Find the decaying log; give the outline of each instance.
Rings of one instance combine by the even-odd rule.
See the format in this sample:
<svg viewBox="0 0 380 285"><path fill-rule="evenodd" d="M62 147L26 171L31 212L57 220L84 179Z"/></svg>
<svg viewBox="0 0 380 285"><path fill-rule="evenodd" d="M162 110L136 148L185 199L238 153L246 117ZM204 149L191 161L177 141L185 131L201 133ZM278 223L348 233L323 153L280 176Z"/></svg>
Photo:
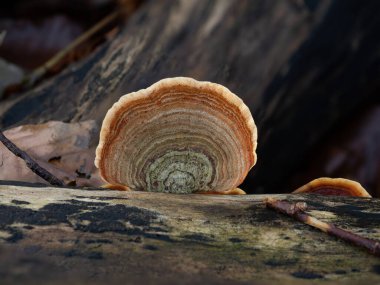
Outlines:
<svg viewBox="0 0 380 285"><path fill-rule="evenodd" d="M380 282L380 260L361 249L348 244L285 216L265 208L264 199L270 197L297 202L307 202L309 214L323 221L329 222L369 238L380 238L380 200L359 198L288 195L256 195L236 196L202 195L176 195L140 192L129 192L95 189L77 189L4 185L0 189L0 272L1 284L75 284L121 284L141 283L170 284L195 284L308 284L312 278L315 282L341 284L351 280L369 284Z"/></svg>
<svg viewBox="0 0 380 285"><path fill-rule="evenodd" d="M317 143L343 119L354 114L358 108L376 96L380 86L377 76L380 43L377 11L380 7L379 1L295 1L291 0L270 2L265 0L169 1L147 1L127 22L115 39L103 45L90 57L69 67L62 73L22 96L0 104L0 126L7 127L12 125L57 120L75 122L88 119L102 120L107 109L123 94L147 87L161 78L173 76L190 76L200 80L208 80L223 84L243 98L250 108L259 128L259 162L248 178L247 183L254 193L269 191L278 192L279 181L283 182L300 164ZM292 189L283 189L286 193Z"/></svg>

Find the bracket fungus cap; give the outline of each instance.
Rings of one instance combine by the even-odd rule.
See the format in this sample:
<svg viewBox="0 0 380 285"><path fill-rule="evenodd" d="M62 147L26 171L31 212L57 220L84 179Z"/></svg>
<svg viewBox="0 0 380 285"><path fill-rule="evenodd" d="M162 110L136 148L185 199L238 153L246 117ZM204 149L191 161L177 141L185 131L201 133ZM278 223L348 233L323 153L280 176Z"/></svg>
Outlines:
<svg viewBox="0 0 380 285"><path fill-rule="evenodd" d="M352 180L341 178L333 178L324 177L315 179L292 192L296 194L305 193L311 193L325 195L344 196L367 197L371 197L371 195L362 187L360 183Z"/></svg>
<svg viewBox="0 0 380 285"><path fill-rule="evenodd" d="M107 113L103 122L100 134L100 141L96 151L95 165L99 168L101 176L107 183L136 190L177 193L212 192L225 192L236 188L244 179L256 162L257 130L249 109L241 99L224 86L215 83L198 81L191 78L178 77L164 79L147 88L122 96Z"/></svg>

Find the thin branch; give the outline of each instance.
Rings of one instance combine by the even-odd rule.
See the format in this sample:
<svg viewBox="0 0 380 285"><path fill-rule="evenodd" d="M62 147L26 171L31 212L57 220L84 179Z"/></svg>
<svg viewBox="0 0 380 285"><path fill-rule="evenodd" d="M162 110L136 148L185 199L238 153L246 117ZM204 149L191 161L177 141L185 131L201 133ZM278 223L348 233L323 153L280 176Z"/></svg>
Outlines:
<svg viewBox="0 0 380 285"><path fill-rule="evenodd" d="M71 52L87 41L97 33L101 30L115 21L122 15L124 11L119 10L107 16L99 22L94 26L81 35L72 42L65 48L59 52L41 66L36 69L24 79L27 88L35 84L35 82L39 80L50 70L56 65L63 61L70 52Z"/></svg>
<svg viewBox="0 0 380 285"><path fill-rule="evenodd" d="M64 182L59 179L48 171L42 167L35 161L26 153L20 149L4 135L2 131L0 129L0 140L4 145L6 147L14 154L24 160L27 166L36 174L52 185L55 186L65 186Z"/></svg>
<svg viewBox="0 0 380 285"><path fill-rule="evenodd" d="M380 242L372 239L366 238L351 232L337 227L332 224L323 222L309 215L304 212L307 208L307 204L303 202L295 203L291 203L287 201L282 200L278 200L274 198L267 198L265 201L266 206L277 211L292 217L302 222L320 230L331 235L366 249L372 254L380 257Z"/></svg>
<svg viewBox="0 0 380 285"><path fill-rule="evenodd" d="M2 45L4 40L6 36L7 31L5 30L4 30L0 32L0 47Z"/></svg>

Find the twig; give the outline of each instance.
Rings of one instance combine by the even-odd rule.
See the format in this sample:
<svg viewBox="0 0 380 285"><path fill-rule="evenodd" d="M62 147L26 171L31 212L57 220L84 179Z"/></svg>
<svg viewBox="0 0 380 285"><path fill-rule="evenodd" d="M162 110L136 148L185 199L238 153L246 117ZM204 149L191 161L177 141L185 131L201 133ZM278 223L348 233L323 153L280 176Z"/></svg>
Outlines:
<svg viewBox="0 0 380 285"><path fill-rule="evenodd" d="M4 30L0 32L0 47L3 43L4 39L6 36L7 31L5 30Z"/></svg>
<svg viewBox="0 0 380 285"><path fill-rule="evenodd" d="M12 142L7 138L5 136L1 130L0 131L0 140L11 152L25 161L27 166L36 174L52 185L55 186L65 186L64 182L59 179L42 167L36 162L26 153L20 149Z"/></svg>
<svg viewBox="0 0 380 285"><path fill-rule="evenodd" d="M315 228L317 228L324 232L346 241L358 246L365 248L372 254L380 257L380 245L379 241L374 240L366 238L351 232L342 229L337 227L332 224L326 223L319 220L309 215L304 212L307 208L307 204L303 202L293 203L293 204L283 200L279 200L272 198L267 198L265 201L266 206L277 211L292 217L298 220Z"/></svg>
<svg viewBox="0 0 380 285"><path fill-rule="evenodd" d="M34 85L36 81L40 80L50 70L65 59L67 55L84 43L93 36L101 30L116 20L122 15L123 15L123 11L118 10L107 16L91 28L77 38L66 47L51 58L45 63L36 69L24 79L24 83L26 88L28 88Z"/></svg>

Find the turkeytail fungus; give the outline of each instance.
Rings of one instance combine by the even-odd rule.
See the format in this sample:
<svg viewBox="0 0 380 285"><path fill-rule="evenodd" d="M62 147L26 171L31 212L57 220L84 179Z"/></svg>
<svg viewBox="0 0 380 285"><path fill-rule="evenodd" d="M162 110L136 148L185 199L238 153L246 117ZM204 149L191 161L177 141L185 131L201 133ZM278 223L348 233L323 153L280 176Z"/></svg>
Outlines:
<svg viewBox="0 0 380 285"><path fill-rule="evenodd" d="M293 193L297 194L304 193L308 193L324 195L344 196L365 197L371 197L371 195L362 187L360 183L348 179L340 178L331 178L323 177L314 180L295 190Z"/></svg>
<svg viewBox="0 0 380 285"><path fill-rule="evenodd" d="M145 89L122 96L107 113L102 125L99 144L96 151L95 165L99 168L101 176L108 184L108 188L124 190L126 189L173 193L203 193L240 194L245 192L236 188L244 179L256 161L257 131L254 121L248 108L239 97L226 88L218 84L198 81L191 78L178 77L164 79Z"/></svg>

